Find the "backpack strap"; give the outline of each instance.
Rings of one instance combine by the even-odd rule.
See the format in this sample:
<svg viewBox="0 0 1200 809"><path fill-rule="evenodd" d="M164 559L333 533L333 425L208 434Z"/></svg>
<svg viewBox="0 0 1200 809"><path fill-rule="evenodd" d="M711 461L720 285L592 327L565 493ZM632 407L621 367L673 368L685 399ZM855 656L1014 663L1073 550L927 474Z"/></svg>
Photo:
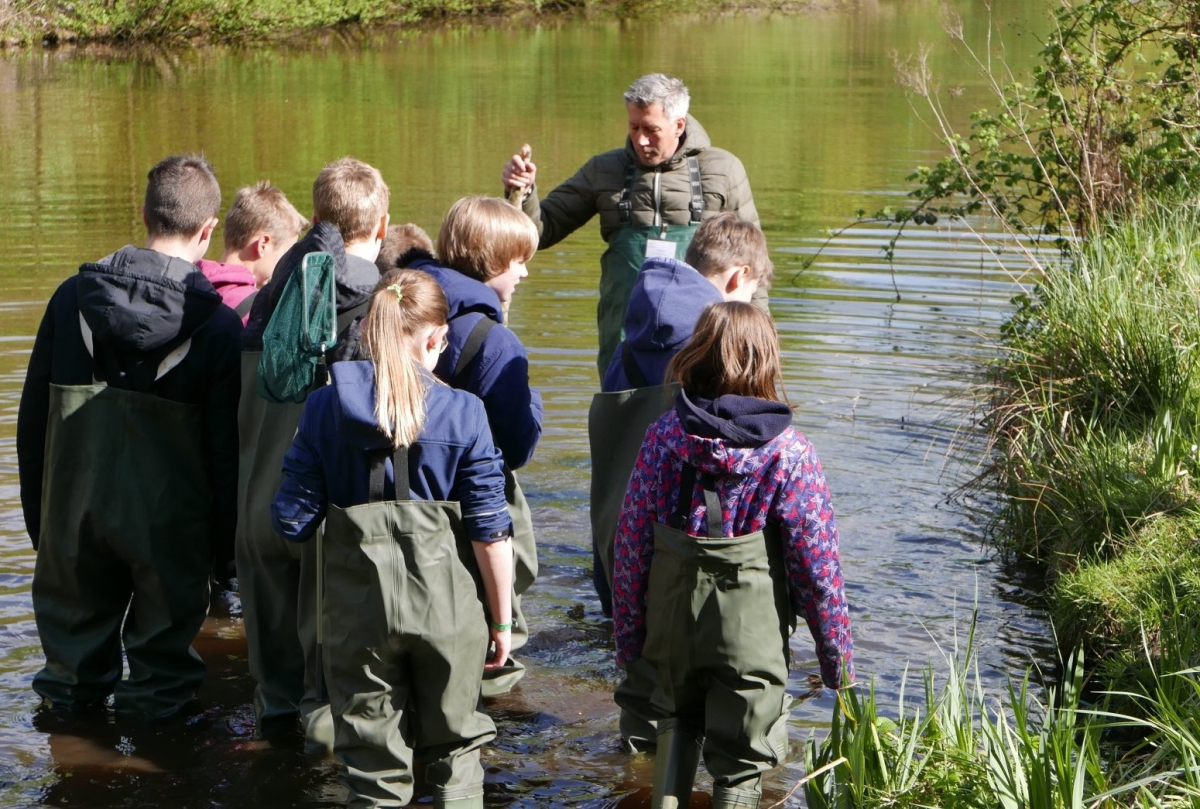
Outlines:
<svg viewBox="0 0 1200 809"><path fill-rule="evenodd" d="M636 166L634 162L630 161L626 169L624 183L618 205L621 223L626 225L630 222L632 208L631 195L636 173Z"/></svg>
<svg viewBox="0 0 1200 809"><path fill-rule="evenodd" d="M361 315L365 314L369 308L370 297L366 301L338 315L336 323L336 334L339 336Z"/></svg>
<svg viewBox="0 0 1200 809"><path fill-rule="evenodd" d="M239 318L245 318L250 312L252 308L259 291L256 289L243 299L234 309Z"/></svg>
<svg viewBox="0 0 1200 809"><path fill-rule="evenodd" d="M697 157L691 156L687 160L691 198L689 203L690 219L691 224L700 224L704 207L703 191L699 162Z"/></svg>
<svg viewBox="0 0 1200 809"><path fill-rule="evenodd" d="M385 490L385 460L390 456L393 462L394 494L392 501L411 501L408 459L408 447L404 446L390 452L385 448L369 454L370 462L368 488L368 503L375 503L387 501Z"/></svg>
<svg viewBox="0 0 1200 809"><path fill-rule="evenodd" d="M675 512L669 517L668 524L677 529L686 531L693 492L698 475L696 467L690 464L685 464L682 471L682 477ZM720 539L723 535L723 526L721 505L710 475L701 475L701 482L706 509L707 537Z"/></svg>
<svg viewBox="0 0 1200 809"><path fill-rule="evenodd" d="M648 387L649 383L645 375L633 356L628 341L622 344L622 366L626 376L633 387L638 388Z"/></svg>
<svg viewBox="0 0 1200 809"><path fill-rule="evenodd" d="M465 374L472 361L477 357L490 330L498 324L490 318L484 315L473 327L466 340L454 368L451 379L451 385L461 389L465 384Z"/></svg>

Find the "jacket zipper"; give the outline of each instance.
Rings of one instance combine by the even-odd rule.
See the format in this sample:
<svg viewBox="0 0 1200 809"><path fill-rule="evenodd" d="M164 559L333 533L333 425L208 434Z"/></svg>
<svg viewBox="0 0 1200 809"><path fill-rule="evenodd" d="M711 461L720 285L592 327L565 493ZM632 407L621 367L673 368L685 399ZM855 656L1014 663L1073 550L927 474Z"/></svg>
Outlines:
<svg viewBox="0 0 1200 809"><path fill-rule="evenodd" d="M662 232L660 235L665 236L665 228L663 224L661 208L661 172L656 168L654 172L653 188L654 216L653 225L662 228Z"/></svg>

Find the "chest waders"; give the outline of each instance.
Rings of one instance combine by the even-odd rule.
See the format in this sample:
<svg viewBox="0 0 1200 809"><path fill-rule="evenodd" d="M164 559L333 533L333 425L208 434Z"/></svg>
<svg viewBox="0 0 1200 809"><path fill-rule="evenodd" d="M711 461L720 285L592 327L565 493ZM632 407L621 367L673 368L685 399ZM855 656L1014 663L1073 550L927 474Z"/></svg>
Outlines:
<svg viewBox="0 0 1200 809"><path fill-rule="evenodd" d="M315 746L333 747L328 711L319 693L317 652L316 543L292 543L275 533L269 508L282 482L282 460L293 442L304 404L268 402L255 392L260 352L244 351L241 362L242 384L239 406L239 453L238 518L235 549L250 671L256 683L253 700L259 735L265 737L293 731L298 714L302 719L306 737Z"/></svg>
<svg viewBox="0 0 1200 809"><path fill-rule="evenodd" d="M591 455L590 509L593 551L593 581L605 615L612 616L612 580L614 561L614 539L630 477L637 460L647 428L671 407L677 386L646 386L647 381L625 344L623 361L627 378L637 387L631 390L595 394L588 413L588 430ZM613 698L621 708L620 733L626 744L635 750L645 750L655 746L657 713L649 703L658 681L657 670L642 658L628 665Z"/></svg>
<svg viewBox="0 0 1200 809"><path fill-rule="evenodd" d="M647 595L645 657L658 668L662 684L653 701L666 718L660 720L652 807L667 809L688 804L701 739L705 763L714 783L713 808L758 807L762 774L786 756L787 678L790 655L788 640L793 625L781 539L777 527L733 538L723 537L721 506L712 480L685 465L678 503L669 525L654 525L654 552ZM693 537L685 532L696 478L700 477L707 515L707 536Z"/></svg>
<svg viewBox="0 0 1200 809"><path fill-rule="evenodd" d="M57 708L83 709L115 692L115 711L147 719L171 716L193 698L205 675L205 666L190 646L207 613L212 552L210 535L212 496L202 442L203 411L199 405L176 403L154 395L106 387L50 385L41 512L43 519L32 588L33 608L47 664L34 678L33 689ZM122 682L122 644L129 664L129 677Z"/></svg>
<svg viewBox="0 0 1200 809"><path fill-rule="evenodd" d="M325 668L336 731L335 752L344 765L343 779L352 792L351 807L406 805L413 795L413 758L425 765L425 778L433 788L436 807L483 807L483 775L478 749L496 736L493 721L479 709L482 670L490 640L483 604L468 564L474 565L472 549L465 537L458 503L410 500L407 448L395 452L383 450L371 459L369 503L348 508L328 507L323 551ZM392 456L396 499L385 499L385 459Z"/></svg>
<svg viewBox="0 0 1200 809"><path fill-rule="evenodd" d="M600 375L604 375L612 356L623 337L623 328L627 306L637 277L646 258L647 242L653 238L676 243L675 256L681 260L702 218L704 204L699 162L696 157L688 157L686 163L688 171L691 197L689 203L690 221L683 225L670 225L663 223L661 205L661 172L656 169L648 170L654 177L654 224L637 226L631 223L632 203L632 190L638 167L633 161L627 167L625 181L618 205L621 223L610 239L601 259L600 295L597 311L599 347L597 363Z"/></svg>
<svg viewBox="0 0 1200 809"><path fill-rule="evenodd" d="M511 653L523 647L528 641L529 627L521 608L521 596L536 580L538 569L537 547L529 505L513 471L504 466L506 500L513 525L512 545L514 554L513 589L511 600ZM486 336L498 323L485 315L476 324L468 335L452 372L451 383L455 388L469 391L468 382L470 367L482 348ZM509 692L525 673L525 666L510 653L507 663L500 668L483 671L482 695L486 697L497 696Z"/></svg>

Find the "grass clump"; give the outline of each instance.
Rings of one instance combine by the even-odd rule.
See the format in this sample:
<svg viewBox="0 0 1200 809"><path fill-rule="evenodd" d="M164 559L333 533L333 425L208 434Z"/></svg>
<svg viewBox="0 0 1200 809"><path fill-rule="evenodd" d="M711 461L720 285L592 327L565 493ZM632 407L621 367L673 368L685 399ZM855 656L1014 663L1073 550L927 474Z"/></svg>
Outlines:
<svg viewBox="0 0 1200 809"><path fill-rule="evenodd" d="M993 534L1001 550L1043 563L1049 575L1051 603L1065 649L1083 643L1093 660L1122 668L1140 656L1143 625L1155 626L1169 606L1197 616L1196 582L1200 579L1200 498L1191 480L1200 472L1200 260L1200 208L1193 204L1155 206L1150 213L1116 222L1077 247L1069 264L1049 270L1029 295L1018 299L1016 312L1003 329L1004 353L993 369L993 392L988 419L996 451L980 480L1006 494Z"/></svg>

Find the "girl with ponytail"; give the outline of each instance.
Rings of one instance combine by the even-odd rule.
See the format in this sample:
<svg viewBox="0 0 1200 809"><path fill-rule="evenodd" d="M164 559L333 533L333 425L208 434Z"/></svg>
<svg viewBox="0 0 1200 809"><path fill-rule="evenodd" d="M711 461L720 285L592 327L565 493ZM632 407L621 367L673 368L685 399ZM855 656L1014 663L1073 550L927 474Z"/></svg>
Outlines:
<svg viewBox="0 0 1200 809"><path fill-rule="evenodd" d="M422 763L437 808L476 809L483 807L483 776L478 749L496 736L493 722L479 710L480 672L503 664L511 645L512 525L506 505L501 454L494 446L483 405L477 397L441 384L431 373L446 345L447 302L437 282L423 271L397 270L384 275L372 296L362 335L369 361L336 363L330 367L331 384L309 396L272 510L275 529L291 541L306 542L324 525L322 626L324 638L324 668L336 729L335 752L343 763L342 779L352 791L351 805L407 805L413 796L413 759Z"/></svg>

